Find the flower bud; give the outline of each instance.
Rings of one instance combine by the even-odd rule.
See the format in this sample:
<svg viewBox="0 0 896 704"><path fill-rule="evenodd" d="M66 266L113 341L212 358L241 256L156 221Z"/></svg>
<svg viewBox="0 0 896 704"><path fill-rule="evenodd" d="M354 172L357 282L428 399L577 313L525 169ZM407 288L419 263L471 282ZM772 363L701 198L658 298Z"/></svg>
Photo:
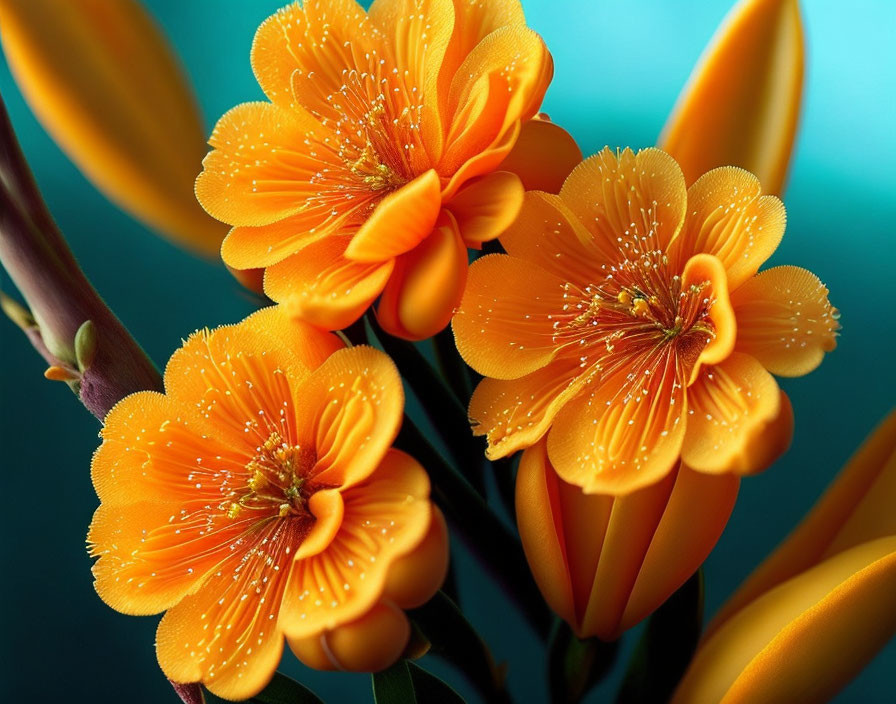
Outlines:
<svg viewBox="0 0 896 704"><path fill-rule="evenodd" d="M741 0L722 25L692 75L664 129L659 146L674 156L681 166L689 185L703 174L716 167L730 165L742 167L759 177L764 192L778 195L782 192L795 138L802 97L804 62L803 32L797 0Z"/></svg>
<svg viewBox="0 0 896 704"><path fill-rule="evenodd" d="M659 483L621 497L586 493L559 478L548 460L545 440L523 452L516 483L516 514L524 549L537 584L551 608L568 623L580 638L594 636L611 641L653 612L697 570L719 538L733 508L740 480L732 475L709 475L694 471L682 464Z"/></svg>
<svg viewBox="0 0 896 704"><path fill-rule="evenodd" d="M896 484L896 412L890 415L860 449L801 524L753 574L720 611L712 623L674 697L675 704L695 704L708 701L743 702L828 702L896 633L896 517L891 506Z"/></svg>
<svg viewBox="0 0 896 704"><path fill-rule="evenodd" d="M227 229L205 214L196 201L192 187L205 153L205 133L189 83L161 32L137 0L94 1L90 0L0 0L0 37L11 70L23 94L44 127L84 174L112 201L171 238L207 255L216 255Z"/></svg>

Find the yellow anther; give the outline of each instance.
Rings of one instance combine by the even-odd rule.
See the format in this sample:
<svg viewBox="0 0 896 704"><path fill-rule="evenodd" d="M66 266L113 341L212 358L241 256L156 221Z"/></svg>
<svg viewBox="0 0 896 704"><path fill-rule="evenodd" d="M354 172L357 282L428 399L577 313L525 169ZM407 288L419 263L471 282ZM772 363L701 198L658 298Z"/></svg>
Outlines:
<svg viewBox="0 0 896 704"><path fill-rule="evenodd" d="M279 506L278 513L280 517L286 517L291 511L291 505L288 503L284 503Z"/></svg>
<svg viewBox="0 0 896 704"><path fill-rule="evenodd" d="M227 514L229 518L234 519L238 517L241 512L241 506L237 503L231 503L228 509Z"/></svg>
<svg viewBox="0 0 896 704"><path fill-rule="evenodd" d="M632 309L635 315L640 316L646 316L649 312L650 308L646 300L642 298L638 298L633 301Z"/></svg>
<svg viewBox="0 0 896 704"><path fill-rule="evenodd" d="M256 470L248 482L248 486L252 491L256 492L265 487L268 483L267 479L260 470Z"/></svg>
<svg viewBox="0 0 896 704"><path fill-rule="evenodd" d="M617 296L617 301L621 304L625 306L629 306L632 301L632 297L630 293L625 290L621 290Z"/></svg>

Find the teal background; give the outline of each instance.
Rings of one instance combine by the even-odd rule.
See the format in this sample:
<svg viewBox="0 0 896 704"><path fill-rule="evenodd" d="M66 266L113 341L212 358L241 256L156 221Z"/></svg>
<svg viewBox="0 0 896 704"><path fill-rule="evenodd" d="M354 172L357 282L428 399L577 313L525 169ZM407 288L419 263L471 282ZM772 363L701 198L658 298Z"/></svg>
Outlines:
<svg viewBox="0 0 896 704"><path fill-rule="evenodd" d="M892 127L896 104L896 4L888 0L809 0L802 3L808 41L808 74L803 116L787 193L788 231L771 264L794 263L813 270L829 285L832 300L842 311L840 346L811 377L781 382L796 407L796 433L792 450L767 473L745 481L732 521L706 565L707 603L710 614L797 522L872 427L892 407L896 385L893 270L896 263L896 143ZM109 609L94 595L83 538L96 503L87 472L99 427L63 386L42 380L43 364L5 317L0 322L0 432L2 475L0 490L0 700L11 702L176 702L154 661L153 636L156 618L128 618ZM530 25L543 35L556 60L556 75L544 109L574 134L588 155L604 145L642 147L652 145L692 67L730 5L730 0L523 0ZM37 124L0 61L0 89L24 149L52 211L93 283L160 366L194 328L236 321L252 310L252 303L219 265L189 256L117 210L84 179ZM247 54L256 25L282 3L275 0L146 0L149 7L171 39L196 87L208 127L232 104L261 97L250 70ZM545 700L540 645L494 588L458 550L465 608L501 660L509 660L511 688L521 703ZM896 699L896 644L891 643L836 701L882 703ZM284 669L333 702L367 702L368 677L312 673L286 655ZM617 675L588 701L608 701ZM636 638L626 638L625 656Z"/></svg>

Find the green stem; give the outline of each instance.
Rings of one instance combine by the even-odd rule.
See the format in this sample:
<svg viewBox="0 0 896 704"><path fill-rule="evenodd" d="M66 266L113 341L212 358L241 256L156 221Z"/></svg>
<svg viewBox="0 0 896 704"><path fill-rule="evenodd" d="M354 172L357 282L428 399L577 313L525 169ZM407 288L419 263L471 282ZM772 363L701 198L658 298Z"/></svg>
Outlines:
<svg viewBox="0 0 896 704"><path fill-rule="evenodd" d="M430 644L430 653L441 658L458 669L481 694L484 701L497 704L510 704L512 700L505 686L503 670L497 666L489 648L453 601L442 591L425 604L409 613L409 617Z"/></svg>
<svg viewBox="0 0 896 704"><path fill-rule="evenodd" d="M543 639L549 634L553 620L533 579L518 539L493 512L465 478L437 452L407 416L395 445L413 455L427 470L431 478L434 498L444 511L456 535L460 537L485 569L502 587L507 597L516 604L533 630Z"/></svg>
<svg viewBox="0 0 896 704"><path fill-rule="evenodd" d="M441 373L461 404L465 407L469 402L472 392L472 381L469 373L469 369L457 350L453 333L450 327L446 328L433 337L433 345L436 358Z"/></svg>
<svg viewBox="0 0 896 704"><path fill-rule="evenodd" d="M368 315L367 320L374 335L384 350L394 361L426 412L456 466L481 496L485 493L483 474L484 456L474 441L465 409L453 393L446 386L444 381L413 343L391 336L381 329L373 315Z"/></svg>

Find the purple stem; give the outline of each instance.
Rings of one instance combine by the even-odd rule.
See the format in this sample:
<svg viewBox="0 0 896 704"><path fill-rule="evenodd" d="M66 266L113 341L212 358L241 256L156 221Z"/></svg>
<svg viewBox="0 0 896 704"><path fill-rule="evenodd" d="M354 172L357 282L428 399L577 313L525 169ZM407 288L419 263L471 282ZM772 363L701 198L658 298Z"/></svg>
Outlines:
<svg viewBox="0 0 896 704"><path fill-rule="evenodd" d="M163 390L162 381L158 372L144 352L106 305L84 275L47 208L21 151L4 105L0 99L0 261L26 302L37 325L25 330L34 347L49 363L77 371L80 378L76 387L80 400L91 413L101 420L116 403L128 394L142 390ZM96 344L87 367L79 370L74 341L77 331L88 320L94 324Z"/></svg>

